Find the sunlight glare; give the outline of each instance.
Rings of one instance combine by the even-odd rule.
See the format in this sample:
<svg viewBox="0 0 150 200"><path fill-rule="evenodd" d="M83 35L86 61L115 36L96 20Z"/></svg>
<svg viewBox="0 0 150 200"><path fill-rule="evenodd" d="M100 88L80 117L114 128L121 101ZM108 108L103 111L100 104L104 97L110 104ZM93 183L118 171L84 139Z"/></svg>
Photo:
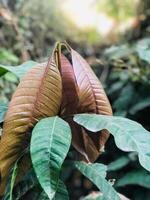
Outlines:
<svg viewBox="0 0 150 200"><path fill-rule="evenodd" d="M114 23L112 19L107 16L103 13L100 13L95 9L94 4L94 0L65 0L63 4L63 9L66 14L67 12L67 16L81 29L92 28L94 28L99 32L104 35L105 35L110 32L110 31L112 28Z"/></svg>

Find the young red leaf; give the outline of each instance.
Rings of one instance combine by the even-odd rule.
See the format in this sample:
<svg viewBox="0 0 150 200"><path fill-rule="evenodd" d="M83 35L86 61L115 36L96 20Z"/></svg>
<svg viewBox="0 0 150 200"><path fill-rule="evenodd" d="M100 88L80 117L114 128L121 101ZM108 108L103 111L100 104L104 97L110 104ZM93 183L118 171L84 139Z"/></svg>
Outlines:
<svg viewBox="0 0 150 200"><path fill-rule="evenodd" d="M79 101L77 108L77 112L80 113L94 113L106 115L112 115L112 111L111 106L103 88L102 85L94 73L89 65L77 52L72 49L71 48L72 64L77 83L78 87L78 91ZM83 135L84 148L84 155L85 153L89 161L93 162L99 155L103 147L109 136L109 135L108 131L102 131L96 135L88 134L88 131L82 130L82 134L80 131L75 134L81 134ZM78 143L76 139L73 143ZM91 142L89 144L89 141L93 141Z"/></svg>
<svg viewBox="0 0 150 200"><path fill-rule="evenodd" d="M62 96L62 86L61 77L58 69L56 65L54 60L50 60L47 65L39 65L35 67L25 75L22 79L15 92L9 105L8 111L7 111L4 124L3 129L2 135L0 143L0 171L1 179L0 190L0 194L3 194L7 177L10 169L21 153L29 142L30 136L30 132L34 125L42 118L50 116L54 116L58 114L60 107Z"/></svg>

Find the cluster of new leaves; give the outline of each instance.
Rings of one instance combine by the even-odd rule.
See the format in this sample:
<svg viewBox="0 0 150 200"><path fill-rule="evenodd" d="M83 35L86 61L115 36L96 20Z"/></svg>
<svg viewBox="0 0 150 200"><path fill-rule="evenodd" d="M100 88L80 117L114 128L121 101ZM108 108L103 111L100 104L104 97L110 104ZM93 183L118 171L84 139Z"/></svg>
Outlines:
<svg viewBox="0 0 150 200"><path fill-rule="evenodd" d="M29 62L22 65L15 68L7 66L1 66L1 74L11 71L19 77L21 77L20 83L14 94L10 103L5 117L0 145L0 171L1 175L0 190L2 196L4 193L4 199L21 199L26 195L24 199L36 199L40 200L55 199L69 199L68 194L65 186L60 177L61 168L69 150L71 142L79 154L78 159L83 160L74 162L76 168L80 170L83 175L87 176L103 193L95 199L112 200L121 200L120 196L105 178L107 168L104 164L93 163L100 153L110 133L114 136L115 142L118 148L124 151L133 151L138 153L139 161L144 168L150 171L150 134L139 124L130 120L120 117L112 117L112 112L111 107L101 84L85 60L79 54L66 44L58 43L55 48L52 55L46 64L38 64L34 62ZM62 46L64 44L71 56L71 61L61 52ZM1 119L5 113L2 112ZM7 182L9 174L11 176Z"/></svg>
<svg viewBox="0 0 150 200"><path fill-rule="evenodd" d="M66 117L77 113L93 113L111 115L112 113L111 107L100 82L95 75L86 61L75 51L65 44L71 55L71 63L61 52L62 44L57 44L51 57L49 58L48 63L38 64L34 62L30 62L26 68L26 65L15 68L7 66L1 66L1 74L5 74L8 70L22 78L10 102L8 110L5 117L1 139L0 158L0 169L1 181L0 188L1 194L3 193L8 175L10 169L18 158L23 150L28 146L30 139L31 131L35 125L40 119L58 115L66 118L72 129L73 140L72 141L73 145L81 155L82 159L88 161L93 161L97 158L109 135L107 131L103 131L96 136L88 135L88 131L74 123L72 119Z"/></svg>

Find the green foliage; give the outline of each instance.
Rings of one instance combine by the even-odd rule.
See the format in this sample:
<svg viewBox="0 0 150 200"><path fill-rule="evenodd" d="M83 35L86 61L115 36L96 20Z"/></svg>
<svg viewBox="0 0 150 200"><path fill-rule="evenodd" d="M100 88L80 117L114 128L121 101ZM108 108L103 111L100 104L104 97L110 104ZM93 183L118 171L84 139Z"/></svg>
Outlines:
<svg viewBox="0 0 150 200"><path fill-rule="evenodd" d="M105 178L106 174L106 166L105 166L101 164L95 163L97 164L88 164L84 162L76 162L76 166L82 174L90 179L102 192L104 196L107 200L120 200L120 199L117 193L113 188L110 183L107 182Z"/></svg>
<svg viewBox="0 0 150 200"><path fill-rule="evenodd" d="M10 51L12 50L8 50L4 48L0 48L0 63L4 63L3 64L7 63L8 64L9 63L14 64L18 64L19 60L19 58Z"/></svg>
<svg viewBox="0 0 150 200"><path fill-rule="evenodd" d="M104 53L102 57L110 68L111 69L108 77L106 86L113 109L114 113L116 116L120 115L134 120L142 124L146 128L150 131L150 122L149 118L150 106L150 95L149 91L150 85L150 67L149 60L150 60L145 53L145 51L149 51L150 47L149 39L148 37L135 41L127 42L125 37L125 42L105 49ZM122 176L122 174L126 174L129 170L141 171L140 167L137 160L138 156L129 153L126 157L130 160L122 158L122 152L115 150L114 143L112 137L105 153L105 158L103 162L114 163L114 170L110 172L110 176L116 176L118 181ZM131 186L127 184L122 191L131 197L131 199L139 200L142 199L147 199L149 195L148 190L142 186ZM146 56L142 58L139 52L143 52L142 56ZM119 171L115 172L115 164L116 162L116 170ZM117 169L117 166L120 166L119 169ZM109 171L109 164L108 169Z"/></svg>
<svg viewBox="0 0 150 200"><path fill-rule="evenodd" d="M128 117L142 123L145 127L149 128L149 115L145 114L146 110L148 113L150 106L150 95L149 91L150 81L150 67L149 62L150 58L149 53L149 37L132 44L126 44L115 46L109 49L107 49L103 55L112 69L108 79L108 93L114 110L114 114ZM111 162L108 166L108 178L113 177L118 181L113 187L124 187L122 191L126 193L132 194L133 199L138 200L145 199L149 200L149 194L147 188L149 189L150 181L149 173L141 169L137 162L137 158L136 154L127 154L122 156L123 152L116 152L115 148L107 146L107 148L101 160L107 163ZM9 199L10 193L12 193L12 200L27 199L31 199L35 200L48 199L48 197L41 187L33 169L27 173L20 182L14 186L13 191L9 186L5 199ZM11 81L12 83L16 83L15 77L20 79L25 73L33 67L37 63L32 61L16 67L8 66L4 66L5 63L18 64L18 60L5 60L0 62L4 64L0 66L0 75L4 77L5 75L6 83L4 87L7 94L8 90L12 90L10 86L7 85L7 81ZM120 121L115 121L116 125L121 123L123 130L119 128L124 134L118 139L118 133L113 124L111 130L115 131L113 135L118 140L119 148L126 150L127 146L129 150L128 144L134 140L123 138L125 137L130 138L129 121L123 121L123 125ZM134 144L130 145L135 150L136 143L138 145L138 149L142 155L144 151L148 151L149 138L145 137L143 133L143 129L139 128L138 129L135 141L136 140ZM58 187L54 199L58 200L69 198L66 190L62 182L58 182ZM0 123L3 122L4 116L7 109L7 105L1 105L0 110ZM45 135L49 133L50 129L47 129L46 134L42 130L41 142L47 140ZM25 18L21 17L22 26L26 26L27 23ZM130 192L130 185L139 185L138 189L134 187ZM41 149L36 151L40 154L40 159L43 154ZM105 199L105 197L99 196L95 200ZM149 165L150 162L144 160L144 165ZM2 92L0 99L1 103L4 96ZM103 192L100 183L98 188ZM90 34L91 41L93 41L92 34ZM105 185L107 189L111 186ZM86 177L90 176L87 172ZM140 141L143 141L142 146ZM69 165L70 169L73 166ZM93 173L92 170L88 173ZM62 170L60 166L59 171ZM107 122L104 127L106 128ZM134 134L136 132L132 130ZM46 36L43 35L41 38ZM43 162L40 163L42 166ZM114 120L117 119L113 117ZM11 74L15 74L15 76Z"/></svg>
<svg viewBox="0 0 150 200"><path fill-rule="evenodd" d="M150 141L150 133L139 124L138 123L128 119L120 117L107 116L92 114L94 115L84 114L80 114L82 115L77 115L73 118L77 123L83 126L87 129L93 132L97 132L101 130L106 129L114 136L115 142L118 148L122 150L127 152L130 151L136 151L138 154L141 165L146 169L150 171L150 151L149 147Z"/></svg>
<svg viewBox="0 0 150 200"><path fill-rule="evenodd" d="M60 180L59 179L58 186L58 190L57 188L56 194L54 198L54 200L56 199L59 200L63 199L64 200L69 200L69 197L67 189L63 182Z"/></svg>
<svg viewBox="0 0 150 200"><path fill-rule="evenodd" d="M53 200L61 200L61 199L65 200L69 200L68 192L67 191L66 187L62 181L60 179L58 183L58 188L56 192L55 197L54 196ZM41 193L38 198L38 200L49 200L49 199L45 192L44 191L42 192Z"/></svg>
<svg viewBox="0 0 150 200"><path fill-rule="evenodd" d="M4 196L4 200L10 199L8 200L13 200L13 196L12 192L13 194L13 189L15 181L17 174L18 162L16 162L13 168L12 173L10 180L10 181L7 186L6 189L6 195Z"/></svg>
<svg viewBox="0 0 150 200"><path fill-rule="evenodd" d="M134 115L135 114L140 111L148 107L150 107L150 97L148 97L144 99L133 106L131 107L130 112L130 113Z"/></svg>
<svg viewBox="0 0 150 200"><path fill-rule="evenodd" d="M112 162L108 165L108 171L111 171L118 170L129 164L130 160L129 157L125 156L123 156L121 157L116 160Z"/></svg>
<svg viewBox="0 0 150 200"><path fill-rule="evenodd" d="M67 123L58 117L52 117L50 118L46 118L42 120L37 124L33 130L31 141L31 155L33 166L34 168L39 181L42 187L50 199L52 199L57 191L61 166L66 156L70 146L71 140L71 134L70 129Z"/></svg>
<svg viewBox="0 0 150 200"><path fill-rule="evenodd" d="M145 61L150 64L150 38L146 38L140 41L139 42L135 47L136 50L140 59Z"/></svg>
<svg viewBox="0 0 150 200"><path fill-rule="evenodd" d="M143 187L145 187L149 189L150 187L150 174L145 170L135 170L127 173L121 178L117 181L116 186L117 187L121 187L127 185L139 185Z"/></svg>
<svg viewBox="0 0 150 200"><path fill-rule="evenodd" d="M0 123L4 121L4 117L6 112L8 108L7 104L1 104L0 107Z"/></svg>
<svg viewBox="0 0 150 200"><path fill-rule="evenodd" d="M11 178L10 180L13 180L13 182L12 186L14 186L13 190L9 188L10 183L8 182L7 188L6 191L6 195L4 196L4 200L10 200L10 196L13 200L18 200L23 197L26 193L32 189L37 185L38 185L38 182L35 174L33 170L29 170L19 183L15 186L14 185L14 179ZM17 166L18 167L16 162L15 166ZM15 168L16 170L18 169L16 168Z"/></svg>
<svg viewBox="0 0 150 200"><path fill-rule="evenodd" d="M32 61L28 61L18 66L10 66L0 65L0 76L4 75L6 72L12 72L15 76L16 74L16 77L20 79L21 78L30 70L37 65L37 62Z"/></svg>
<svg viewBox="0 0 150 200"><path fill-rule="evenodd" d="M98 2L98 8L101 12L105 11L105 12L108 16L113 17L119 21L125 20L135 15L136 9L135 3L134 3L129 0L120 1L118 0L110 1L112 0L102 0Z"/></svg>
<svg viewBox="0 0 150 200"><path fill-rule="evenodd" d="M14 196L13 191L16 180L17 175L18 171L19 164L21 160L24 156L24 155L28 153L28 148L26 148L20 156L15 163L13 168L10 171L8 182L6 187L4 196L3 200L14 200L19 199L22 193L22 189L21 191L20 188L22 188L20 183L19 187L19 192L17 187L17 192L16 194L18 195L19 193L19 198L15 197Z"/></svg>

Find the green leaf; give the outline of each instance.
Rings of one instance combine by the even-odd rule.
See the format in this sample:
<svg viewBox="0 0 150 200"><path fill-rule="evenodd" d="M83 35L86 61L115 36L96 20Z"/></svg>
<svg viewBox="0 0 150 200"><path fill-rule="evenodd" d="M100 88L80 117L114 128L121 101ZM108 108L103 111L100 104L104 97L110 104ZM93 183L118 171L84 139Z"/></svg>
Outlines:
<svg viewBox="0 0 150 200"><path fill-rule="evenodd" d="M32 61L28 61L18 66L10 66L0 65L0 76L4 75L6 72L11 72L16 75L19 79L23 77L27 72L38 64L37 62Z"/></svg>
<svg viewBox="0 0 150 200"><path fill-rule="evenodd" d="M33 169L27 172L27 173L19 183L14 187L12 195L12 199L14 200L18 200L22 197L29 191L37 185L38 185L38 182L34 172ZM9 199L6 197L5 197L6 198L5 200Z"/></svg>
<svg viewBox="0 0 150 200"><path fill-rule="evenodd" d="M69 149L71 142L71 131L69 126L67 122L56 116L57 117L51 117L43 119L38 123L36 125L32 132L31 145L30 147L32 163L39 181L46 194L48 195L49 199L52 199L54 196L58 186L59 176L62 164L69 150Z"/></svg>
<svg viewBox="0 0 150 200"><path fill-rule="evenodd" d="M19 62L19 59L12 51L5 48L0 48L0 62L2 63L6 63L4 62L16 64Z"/></svg>
<svg viewBox="0 0 150 200"><path fill-rule="evenodd" d="M67 191L66 187L63 182L59 179L58 188L54 197L53 200L63 200L61 199L65 200L69 200L68 192ZM36 200L49 200L49 199L46 193L44 191L42 192L41 193L38 199Z"/></svg>
<svg viewBox="0 0 150 200"><path fill-rule="evenodd" d="M150 49L139 48L138 47L137 52L141 60L143 60L149 63L150 63Z"/></svg>
<svg viewBox="0 0 150 200"><path fill-rule="evenodd" d="M135 185L139 185L143 187L145 187L149 189L150 187L150 176L149 172L148 172L145 170L135 170L137 171L132 171L128 173L120 179L117 182L115 186L118 187L124 186L126 185L130 185L134 184Z"/></svg>
<svg viewBox="0 0 150 200"><path fill-rule="evenodd" d="M35 196L35 190L37 194L38 193L34 199L39 200L47 200L49 199L47 195L44 191L42 191L34 171L32 168L31 170L29 170L23 178L13 189L13 193L11 193L11 196L13 200L20 200L18 199L23 198L24 200L24 195L27 195L25 194L30 193L30 196ZM56 194L53 200L69 200L68 192L67 191L66 187L62 181L60 180L59 179L58 188ZM5 196L3 200L9 200L10 192L11 191L8 191Z"/></svg>
<svg viewBox="0 0 150 200"><path fill-rule="evenodd" d="M7 81L14 83L18 83L18 79L15 74L14 74L11 72L7 72L4 76Z"/></svg>
<svg viewBox="0 0 150 200"><path fill-rule="evenodd" d="M134 51L126 45L121 45L119 46L113 46L111 47L106 49L104 53L105 56L112 60L120 59L126 57L127 57Z"/></svg>
<svg viewBox="0 0 150 200"><path fill-rule="evenodd" d="M10 180L6 188L6 190L3 200L13 200L13 189L17 174L18 162L19 161L17 161L14 166L12 171L11 176L9 179Z"/></svg>
<svg viewBox="0 0 150 200"><path fill-rule="evenodd" d="M132 102L135 95L135 90L133 86L134 85L128 84L127 85L123 87L119 95L119 98L117 98L113 105L113 106L116 110L115 116L116 115L119 113L119 115L122 115L123 117L127 115L127 111L131 103ZM129 95L126 95L127 94Z"/></svg>
<svg viewBox="0 0 150 200"><path fill-rule="evenodd" d="M106 174L106 166L102 164L94 163L96 164L88 164L84 162L75 162L75 165L80 172L96 185L101 192L102 192L104 197L108 200L120 200L120 199L117 193L111 185L110 182L109 184L105 178Z"/></svg>
<svg viewBox="0 0 150 200"><path fill-rule="evenodd" d="M113 171L118 170L126 166L126 164L127 166L130 161L130 159L128 157L124 156L123 156L114 161L110 163L107 167L108 167L108 171Z"/></svg>
<svg viewBox="0 0 150 200"><path fill-rule="evenodd" d="M141 165L146 169L150 171L150 132L143 128L143 126L136 122L122 117L110 116L99 115L93 114L81 114L75 116L74 119L77 123L83 126L87 129L93 132L96 132L101 130L106 129L114 136L115 142L118 148L122 150L127 152L132 151L136 151L138 154L139 160Z"/></svg>
<svg viewBox="0 0 150 200"><path fill-rule="evenodd" d="M60 180L59 181L58 188L56 194L54 198L54 200L63 200L61 199L65 200L69 200L69 197L67 189L63 182Z"/></svg>
<svg viewBox="0 0 150 200"><path fill-rule="evenodd" d="M146 98L136 104L132 107L131 106L130 113L132 114L136 114L137 112L142 110L145 109L145 108L150 106L150 98L148 98L150 97Z"/></svg>
<svg viewBox="0 0 150 200"><path fill-rule="evenodd" d="M0 123L4 121L4 117L6 112L8 108L7 104L2 104L4 105L0 105Z"/></svg>
<svg viewBox="0 0 150 200"><path fill-rule="evenodd" d="M28 152L28 148L26 148L21 155L17 160L14 165L14 166L10 172L8 179L8 181L5 192L3 200L14 200L17 199L13 197L13 193L14 185L16 180L18 169L18 165L23 156Z"/></svg>

